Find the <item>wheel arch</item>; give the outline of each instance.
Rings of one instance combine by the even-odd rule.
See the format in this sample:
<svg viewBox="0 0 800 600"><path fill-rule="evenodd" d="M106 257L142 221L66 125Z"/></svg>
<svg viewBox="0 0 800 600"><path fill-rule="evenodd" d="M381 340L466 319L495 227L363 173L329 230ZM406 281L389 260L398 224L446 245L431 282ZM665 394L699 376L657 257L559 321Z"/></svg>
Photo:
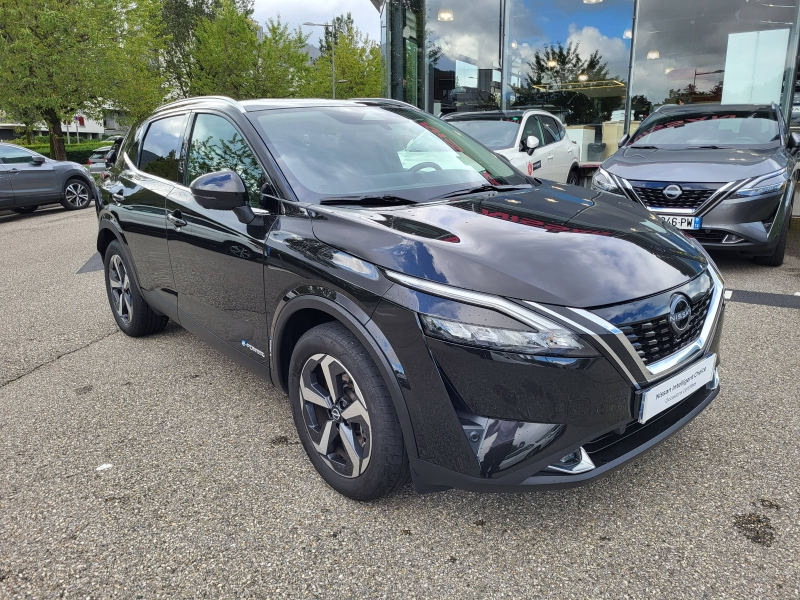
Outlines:
<svg viewBox="0 0 800 600"><path fill-rule="evenodd" d="M402 368L388 341L377 326L360 307L340 293L333 290L318 289L313 292L295 296L282 302L273 319L270 348L271 379L274 385L288 394L289 367L293 349L302 335L317 325L329 322L339 322L358 338L377 366L388 388L402 428L406 450L411 457L418 456L410 417L397 375L397 370ZM392 357L390 362L387 353Z"/></svg>
<svg viewBox="0 0 800 600"><path fill-rule="evenodd" d="M66 172L62 184L61 196L64 197L64 192L70 180L78 179L87 185L95 201L97 200L95 187L88 174L86 173L82 173L76 169Z"/></svg>

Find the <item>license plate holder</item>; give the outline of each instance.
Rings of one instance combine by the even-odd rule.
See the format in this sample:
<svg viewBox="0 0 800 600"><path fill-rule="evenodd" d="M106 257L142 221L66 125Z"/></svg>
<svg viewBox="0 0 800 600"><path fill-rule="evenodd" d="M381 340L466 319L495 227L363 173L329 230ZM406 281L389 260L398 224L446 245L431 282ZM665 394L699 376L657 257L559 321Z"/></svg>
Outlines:
<svg viewBox="0 0 800 600"><path fill-rule="evenodd" d="M700 361L696 362L680 372L652 387L642 393L638 422L643 424L655 416L677 404L709 383L714 379L717 358L716 354L712 354Z"/></svg>
<svg viewBox="0 0 800 600"><path fill-rule="evenodd" d="M686 216L674 216L662 215L662 219L679 229L686 230L698 230L702 228L702 217Z"/></svg>

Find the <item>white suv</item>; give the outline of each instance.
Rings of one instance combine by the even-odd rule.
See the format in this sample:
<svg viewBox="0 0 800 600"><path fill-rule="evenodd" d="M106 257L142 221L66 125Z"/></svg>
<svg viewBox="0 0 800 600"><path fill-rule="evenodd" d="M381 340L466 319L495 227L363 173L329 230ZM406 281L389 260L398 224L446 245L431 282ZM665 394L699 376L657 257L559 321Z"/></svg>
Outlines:
<svg viewBox="0 0 800 600"><path fill-rule="evenodd" d="M542 110L525 110L495 111L450 114L442 118L471 136L496 153L506 157L516 167L524 173L553 181L578 185L580 178L578 148L568 137L561 121L552 114Z"/></svg>

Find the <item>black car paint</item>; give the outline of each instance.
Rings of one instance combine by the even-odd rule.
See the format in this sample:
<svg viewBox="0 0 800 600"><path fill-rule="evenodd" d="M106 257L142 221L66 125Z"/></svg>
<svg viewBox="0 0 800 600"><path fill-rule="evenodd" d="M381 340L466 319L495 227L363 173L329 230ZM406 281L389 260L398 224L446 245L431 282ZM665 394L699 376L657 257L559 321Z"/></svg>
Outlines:
<svg viewBox="0 0 800 600"><path fill-rule="evenodd" d="M134 268L132 273L150 306L285 391L291 347L305 330L325 320L338 319L355 334L373 358L386 381L399 416L417 491L432 491L448 486L497 491L570 486L595 477L550 474L531 483L531 477L565 454L601 434L623 429L637 414L637 392L616 366L600 353L596 358L561 360L478 350L425 337L416 314L420 312L447 317L471 315L480 322L504 326L511 320L499 313L434 297L401 286L388 279L383 268L460 287L542 302L559 311L561 306L594 307L642 298L687 284L708 268L705 257L676 230L642 225L653 217L628 199L545 183L527 192L496 193L389 210L300 205L243 114L214 106L194 110L225 115L245 133L275 189L268 211L258 209L255 223L243 224L231 212L200 209L186 187L138 172L120 155L100 193L98 249L102 254L110 241L119 239ZM457 415L459 409L510 419L557 419L566 425L564 432L544 450L504 471L483 478ZM597 475L616 467L690 421L700 409L682 416L655 440L634 449ZM702 390L695 399L704 407L718 392ZM248 256L230 253L228 241L249 249ZM175 227L166 217L178 213L186 225ZM627 255L639 257L621 266L613 260ZM560 269L566 276L554 284L551 269ZM263 358L244 346L243 342L264 352ZM607 279L618 276L620 280L609 286ZM598 330L613 345L615 339Z"/></svg>

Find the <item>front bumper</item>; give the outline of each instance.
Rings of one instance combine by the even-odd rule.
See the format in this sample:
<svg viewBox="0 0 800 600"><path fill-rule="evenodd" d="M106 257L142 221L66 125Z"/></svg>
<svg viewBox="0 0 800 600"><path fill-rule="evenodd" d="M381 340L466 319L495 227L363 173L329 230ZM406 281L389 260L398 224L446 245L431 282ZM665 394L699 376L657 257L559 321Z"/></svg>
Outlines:
<svg viewBox="0 0 800 600"><path fill-rule="evenodd" d="M584 473L560 475L541 470L536 467L519 472L513 482L502 479L492 479L471 477L419 459L411 459L410 464L415 483L424 482L420 491L432 491L436 489L456 488L477 492L506 492L515 493L575 487L594 482L627 464L676 433L702 412L717 396L720 390L718 386L713 389L703 389L643 425L635 421L628 423L625 433L605 432L580 444L597 467Z"/></svg>
<svg viewBox="0 0 800 600"><path fill-rule="evenodd" d="M454 487L477 491L522 491L581 485L601 477L651 448L692 420L718 393L718 380L640 426L637 420L643 391L688 367L709 354L718 354L724 307L722 282L712 273L714 299L700 338L668 359L647 365L625 347L626 337L611 324L587 312L532 304L540 313L566 322L568 313L573 332L577 326L587 341L602 352L599 357L570 359L519 355L470 347L425 337L416 315L420 313L447 318L465 306L397 285L390 289L373 314L373 320L386 335L403 367L403 391L417 446L410 453L414 486L420 493ZM567 456L579 456L585 451L591 460L591 468L564 473L553 472ZM504 327L504 315L471 306L470 317L488 325Z"/></svg>

